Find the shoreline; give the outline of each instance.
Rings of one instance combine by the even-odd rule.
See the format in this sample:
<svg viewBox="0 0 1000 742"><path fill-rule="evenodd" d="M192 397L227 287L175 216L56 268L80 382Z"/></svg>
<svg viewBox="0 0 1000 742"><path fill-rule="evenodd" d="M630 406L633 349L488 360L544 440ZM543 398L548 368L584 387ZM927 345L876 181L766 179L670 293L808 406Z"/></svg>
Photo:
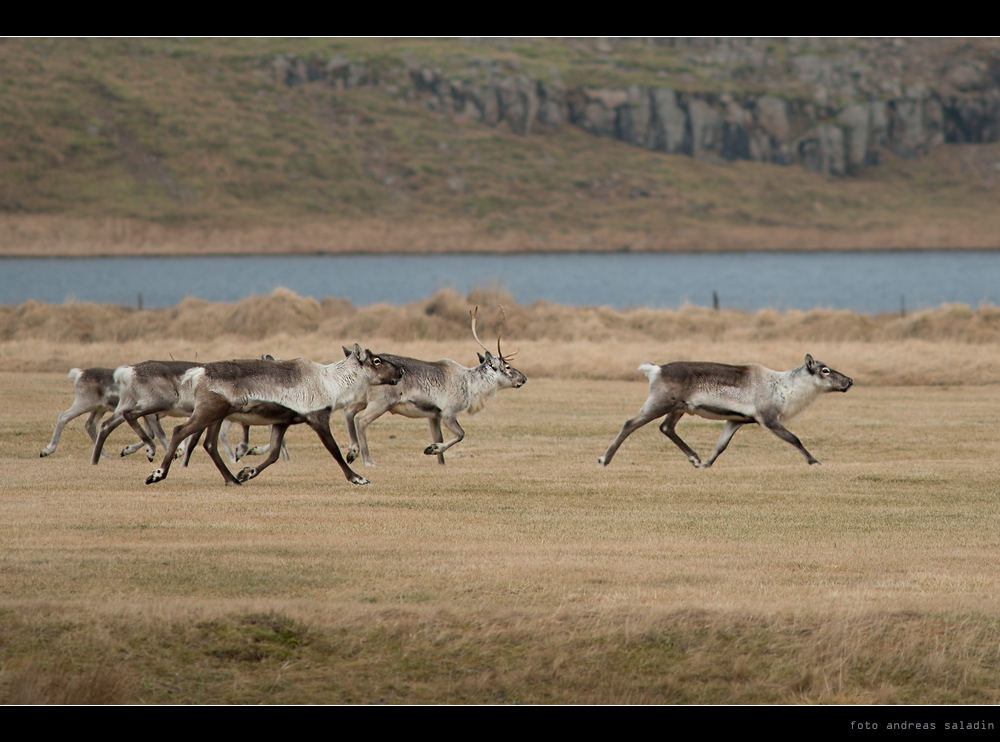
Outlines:
<svg viewBox="0 0 1000 742"><path fill-rule="evenodd" d="M725 223L666 223L653 228L647 224L632 231L619 228L543 227L536 230L522 227L490 232L471 222L401 224L386 220L315 220L292 225L251 225L238 227L191 223L169 226L135 219L113 218L79 218L49 215L0 216L0 257L109 257L131 255L159 256L290 255L528 254L561 253L696 253L856 251L1000 250L1000 231L990 218L973 221L918 219L904 225L858 225L853 228L840 224L801 226L734 225Z"/></svg>
<svg viewBox="0 0 1000 742"><path fill-rule="evenodd" d="M819 253L917 253L940 252L1000 252L1000 245L977 247L855 247L833 248L829 247L801 248L728 248L697 250L604 250L600 249L590 250L575 249L555 250L446 250L427 252L397 250L376 252L360 250L341 251L327 250L311 250L280 252L271 251L249 252L218 251L181 253L143 250L141 254L126 252L64 253L47 253L43 255L24 253L0 253L0 260L95 260L107 258L134 258L138 260L145 258L221 258L244 257L252 258L289 256L302 257L370 257L374 256L399 257L414 255L508 255L514 257L521 255L574 255L659 254L686 255L697 255L708 253L715 255L741 255L747 253L778 253L782 254Z"/></svg>
<svg viewBox="0 0 1000 742"><path fill-rule="evenodd" d="M998 252L1000 248L999 244L978 246L894 246L872 247L770 247L683 249L606 249L602 248L588 249L579 248L523 250L510 250L488 249L423 251L390 250L380 251L362 250L240 251L206 251L192 252L160 251L143 248L141 253L119 251L78 253L68 252L47 252L41 255L24 252L4 252L0 246L0 261L10 259L45 259L162 258L194 258L296 256L360 257L377 255L386 257L420 255L491 255L495 256L624 254L678 254L693 255L707 253L718 254L771 253L863 253Z"/></svg>

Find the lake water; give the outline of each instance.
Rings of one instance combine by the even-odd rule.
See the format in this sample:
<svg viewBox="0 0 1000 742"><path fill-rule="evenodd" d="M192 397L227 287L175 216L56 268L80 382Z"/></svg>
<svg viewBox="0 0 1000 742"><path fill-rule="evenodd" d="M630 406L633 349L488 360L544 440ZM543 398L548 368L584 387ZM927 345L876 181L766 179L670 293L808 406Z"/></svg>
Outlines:
<svg viewBox="0 0 1000 742"><path fill-rule="evenodd" d="M986 302L1000 305L1000 251L902 251L896 252L710 253L616 253L485 255L275 256L0 259L0 304L17 305L30 299L51 304L73 300L134 306L141 291L145 308L171 307L186 297L229 302L269 293L282 286L304 296L348 298L356 307L381 302L397 304L420 300L447 286L464 295L476 287L499 285L522 304L541 299L564 305L675 308L687 303L709 307L716 291L722 308L753 310L768 307L783 309L842 308L866 313L899 312L902 296L908 310L961 301L973 307Z"/></svg>

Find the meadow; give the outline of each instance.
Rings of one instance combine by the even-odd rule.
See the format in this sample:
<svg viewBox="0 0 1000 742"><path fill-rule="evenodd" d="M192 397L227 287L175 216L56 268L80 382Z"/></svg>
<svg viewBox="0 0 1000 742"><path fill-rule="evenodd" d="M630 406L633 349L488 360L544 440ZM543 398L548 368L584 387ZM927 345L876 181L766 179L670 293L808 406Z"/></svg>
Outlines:
<svg viewBox="0 0 1000 742"><path fill-rule="evenodd" d="M466 311L481 302L479 333L488 345L500 322L491 296L435 296L416 306L357 309L320 302L298 327L279 321L295 314L296 296L266 297L279 320L247 334L217 328L256 304L202 306L205 325L182 321L185 306L125 319L133 334L105 337L107 308L73 305L79 326L59 321L63 307L25 306L0 310L0 507L0 700L5 702L174 703L994 703L1000 700L1000 623L998 619L997 386L993 309L948 307L896 318L814 313L610 310L505 304L504 349L530 380L522 389L502 392L475 418L460 418L468 434L441 466L421 453L430 436L423 422L385 415L368 432L376 468L358 468L373 484L352 487L309 429L290 430L291 463L280 462L242 488L227 488L203 451L156 486L142 484L154 467L139 454L90 467L82 417L67 427L55 455L38 459L58 415L73 399L67 368L157 357L248 357L264 351L331 362L356 339L378 351L474 363ZM789 427L824 465L809 468L797 451L764 430L744 428L711 470L696 471L653 424L632 435L606 470L595 462L647 394L637 363L689 359L759 363L783 370L799 364L807 351L856 379L850 393L825 396ZM712 448L721 424L687 417L677 430L703 456ZM112 453L132 440L121 428L108 441ZM338 413L332 430L343 447L347 438Z"/></svg>

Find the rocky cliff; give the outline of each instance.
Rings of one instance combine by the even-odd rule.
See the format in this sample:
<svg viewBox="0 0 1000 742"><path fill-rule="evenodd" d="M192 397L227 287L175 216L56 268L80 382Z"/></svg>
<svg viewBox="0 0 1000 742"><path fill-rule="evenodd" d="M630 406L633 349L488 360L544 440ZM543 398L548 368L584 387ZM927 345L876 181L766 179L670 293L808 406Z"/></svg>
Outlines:
<svg viewBox="0 0 1000 742"><path fill-rule="evenodd" d="M530 135L535 126L576 126L596 136L612 138L646 149L724 161L746 160L803 167L815 172L842 177L879 164L886 149L906 158L920 157L942 143L988 143L1000 140L1000 41L981 39L878 39L650 38L640 43L675 49L674 66L653 73L662 84L633 84L623 87L581 84L567 87L555 67L548 76L527 74L506 59L502 64L488 55L463 58L447 71L412 58L399 66L370 66L362 59L277 56L267 67L274 79L291 87L317 82L343 88L378 86L390 95L421 99L425 108ZM606 54L612 63L616 45L638 40L580 40L590 54Z"/></svg>

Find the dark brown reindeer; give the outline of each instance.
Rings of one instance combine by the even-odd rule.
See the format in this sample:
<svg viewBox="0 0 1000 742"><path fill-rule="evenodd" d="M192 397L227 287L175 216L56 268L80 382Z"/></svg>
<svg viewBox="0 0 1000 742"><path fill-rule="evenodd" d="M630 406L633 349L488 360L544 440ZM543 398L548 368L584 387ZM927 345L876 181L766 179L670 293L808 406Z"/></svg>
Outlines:
<svg viewBox="0 0 1000 742"><path fill-rule="evenodd" d="M470 312L472 334L486 354L479 354L480 366L467 368L447 358L432 362L386 354L381 356L406 371L398 386L371 387L366 399L343 409L351 442L345 457L350 464L360 455L365 466L375 466L369 451L366 433L367 427L386 412L412 418L428 418L432 443L423 451L427 455L437 455L439 464L445 464L444 452L464 439L465 432L457 420L457 414L464 412L473 415L481 411L489 399L501 389L522 387L527 377L508 363L513 354L504 357L500 346L505 312L497 342L497 356L493 355L480 341L476 332L476 311ZM443 441L442 422L455 436L448 441ZM351 352L344 347L345 354Z"/></svg>
<svg viewBox="0 0 1000 742"><path fill-rule="evenodd" d="M854 381L807 354L803 365L786 372L775 371L756 364L737 366L699 362L676 362L661 366L645 363L638 367L649 379L649 396L637 415L625 423L618 435L597 463L606 467L626 438L639 428L657 418L666 416L659 429L682 450L696 468L709 468L728 445L732 437L744 424L757 423L799 450L811 466L821 464L783 424L801 413L823 393L849 391ZM675 432L675 426L685 413L715 420L724 420L725 424L711 456L705 463Z"/></svg>

